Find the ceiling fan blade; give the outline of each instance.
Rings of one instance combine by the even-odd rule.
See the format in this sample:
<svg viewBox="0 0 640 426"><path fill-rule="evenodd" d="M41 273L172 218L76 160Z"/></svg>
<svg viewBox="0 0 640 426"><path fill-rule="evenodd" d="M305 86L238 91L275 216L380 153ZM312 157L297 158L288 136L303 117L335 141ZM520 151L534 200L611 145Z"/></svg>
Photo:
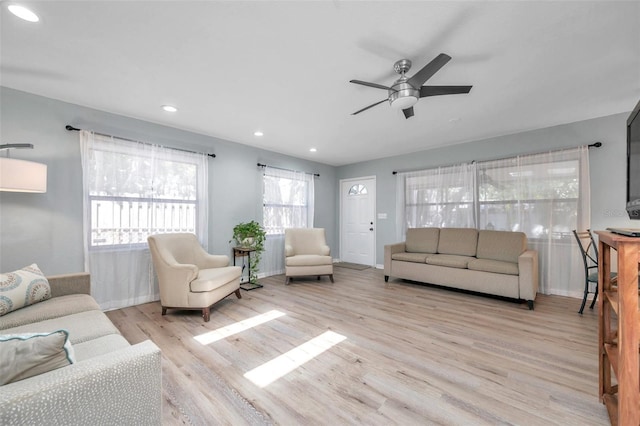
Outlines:
<svg viewBox="0 0 640 426"><path fill-rule="evenodd" d="M355 115L360 113L371 108L380 104L386 101L388 101L388 99L384 99L380 101L366 107L351 114L351 115Z"/></svg>
<svg viewBox="0 0 640 426"><path fill-rule="evenodd" d="M470 92L472 86L422 86L420 89L420 98L431 96L445 95L456 94L465 94Z"/></svg>
<svg viewBox="0 0 640 426"><path fill-rule="evenodd" d="M359 84L362 85L375 88L386 90L391 90L391 88L389 87L374 83L366 82L358 80L350 80L351 83Z"/></svg>
<svg viewBox="0 0 640 426"><path fill-rule="evenodd" d="M408 83L415 88L419 88L451 59L451 56L441 53L429 63L426 65L408 80Z"/></svg>
<svg viewBox="0 0 640 426"><path fill-rule="evenodd" d="M410 117L414 116L414 111L413 106L402 110L406 119L410 118Z"/></svg>

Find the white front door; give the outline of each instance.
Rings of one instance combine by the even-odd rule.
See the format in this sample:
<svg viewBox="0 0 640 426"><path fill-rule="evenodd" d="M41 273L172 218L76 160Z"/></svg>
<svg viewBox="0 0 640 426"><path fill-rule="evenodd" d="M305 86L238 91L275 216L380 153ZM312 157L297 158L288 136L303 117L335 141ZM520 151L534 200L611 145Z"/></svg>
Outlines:
<svg viewBox="0 0 640 426"><path fill-rule="evenodd" d="M342 261L366 265L375 266L375 207L376 181L374 176L364 178L341 180L340 185L341 194L340 201L341 212L340 255Z"/></svg>

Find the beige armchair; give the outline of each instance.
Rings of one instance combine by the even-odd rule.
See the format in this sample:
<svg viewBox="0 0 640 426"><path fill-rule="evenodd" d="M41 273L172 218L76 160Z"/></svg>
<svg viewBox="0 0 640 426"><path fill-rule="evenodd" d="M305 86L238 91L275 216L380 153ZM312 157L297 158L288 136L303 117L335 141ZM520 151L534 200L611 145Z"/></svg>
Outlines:
<svg viewBox="0 0 640 426"><path fill-rule="evenodd" d="M330 254L330 248L326 243L325 232L325 228L291 228L285 230L285 273L286 279L285 284L289 284L292 277L317 275L319 280L321 275L328 275L331 281L334 282L333 275L333 263Z"/></svg>
<svg viewBox="0 0 640 426"><path fill-rule="evenodd" d="M149 235L148 241L155 270L158 277L162 311L162 315L166 314L167 309L201 310L205 322L210 321L210 309L213 304L235 292L237 298L241 298L239 287L241 274L241 268L237 266L229 266L229 257L225 255L212 255L206 252L199 243L195 235L187 233Z"/></svg>

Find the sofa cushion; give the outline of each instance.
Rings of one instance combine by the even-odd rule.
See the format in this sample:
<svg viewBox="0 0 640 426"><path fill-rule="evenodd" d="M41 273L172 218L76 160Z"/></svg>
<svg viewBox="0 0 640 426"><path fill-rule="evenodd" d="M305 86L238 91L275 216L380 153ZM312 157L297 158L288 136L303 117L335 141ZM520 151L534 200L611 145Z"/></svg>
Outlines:
<svg viewBox="0 0 640 426"><path fill-rule="evenodd" d="M86 294L73 294L65 296L55 297L39 303L35 305L28 306L13 312L11 314L0 317L0 330L49 319L56 318L71 314L92 310L101 310L96 301L90 296Z"/></svg>
<svg viewBox="0 0 640 426"><path fill-rule="evenodd" d="M413 262L418 263L425 263L425 261L428 256L432 256L431 254L421 253L416 253L398 252L400 253L395 253L391 255L392 260L403 261Z"/></svg>
<svg viewBox="0 0 640 426"><path fill-rule="evenodd" d="M507 262L495 260L481 259L476 259L471 261L468 265L468 269L473 270L496 273L512 275L519 275L519 269L517 263Z"/></svg>
<svg viewBox="0 0 640 426"><path fill-rule="evenodd" d="M25 306L31 305L51 298L51 290L47 279L35 263L29 266L9 273L0 274L0 316L19 309Z"/></svg>
<svg viewBox="0 0 640 426"><path fill-rule="evenodd" d="M447 254L465 256L475 256L476 252L478 235L478 231L473 228L441 228L437 252L441 254Z"/></svg>
<svg viewBox="0 0 640 426"><path fill-rule="evenodd" d="M477 254L477 259L487 259L500 261L518 263L518 257L527 249L527 239L526 234L520 232L481 230L478 235Z"/></svg>
<svg viewBox="0 0 640 426"><path fill-rule="evenodd" d="M75 344L91 340L99 337L111 334L120 334L118 330L103 312L95 310L72 314L57 318L50 319L3 330L3 334L13 334L33 332L48 332L63 329L69 331L69 338L72 344Z"/></svg>
<svg viewBox="0 0 640 426"><path fill-rule="evenodd" d="M426 263L432 265L442 266L455 268L466 269L469 263L475 259L467 256L449 255L442 254L438 254L427 257Z"/></svg>
<svg viewBox="0 0 640 426"><path fill-rule="evenodd" d="M228 266L226 267L204 269L200 269L198 273L198 277L190 283L190 292L208 292L216 289L236 279L240 278L242 271L241 267L237 266Z"/></svg>
<svg viewBox="0 0 640 426"><path fill-rule="evenodd" d="M0 379L0 385L17 381L69 365L75 362L74 353L66 329L47 333L33 333L0 335Z"/></svg>
<svg viewBox="0 0 640 426"><path fill-rule="evenodd" d="M286 266L311 266L332 265L332 260L331 256L311 255L297 255L285 258Z"/></svg>
<svg viewBox="0 0 640 426"><path fill-rule="evenodd" d="M407 229L405 247L406 252L429 253L437 253L440 228L411 228Z"/></svg>

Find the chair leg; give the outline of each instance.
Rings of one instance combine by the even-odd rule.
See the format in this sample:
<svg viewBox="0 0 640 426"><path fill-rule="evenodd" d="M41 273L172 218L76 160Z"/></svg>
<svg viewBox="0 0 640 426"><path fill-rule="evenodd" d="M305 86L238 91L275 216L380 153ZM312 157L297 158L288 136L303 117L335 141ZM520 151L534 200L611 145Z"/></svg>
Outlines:
<svg viewBox="0 0 640 426"><path fill-rule="evenodd" d="M585 287L584 294L580 309L579 309L578 313L581 314L583 313L583 310L585 306L588 295L588 291L589 281L587 280L585 280Z"/></svg>
<svg viewBox="0 0 640 426"><path fill-rule="evenodd" d="M598 284L596 282L595 294L594 292L594 297L590 306L590 309L593 309L597 299L599 290L598 288Z"/></svg>
<svg viewBox="0 0 640 426"><path fill-rule="evenodd" d="M209 322L210 320L210 307L206 307L208 308L203 308L202 312L204 320L204 322Z"/></svg>
<svg viewBox="0 0 640 426"><path fill-rule="evenodd" d="M333 274L330 274L329 276L331 283L335 283L334 282Z"/></svg>
<svg viewBox="0 0 640 426"><path fill-rule="evenodd" d="M235 294L239 300L240 298L241 300L242 296L240 290L241 289L237 289L235 290Z"/></svg>

